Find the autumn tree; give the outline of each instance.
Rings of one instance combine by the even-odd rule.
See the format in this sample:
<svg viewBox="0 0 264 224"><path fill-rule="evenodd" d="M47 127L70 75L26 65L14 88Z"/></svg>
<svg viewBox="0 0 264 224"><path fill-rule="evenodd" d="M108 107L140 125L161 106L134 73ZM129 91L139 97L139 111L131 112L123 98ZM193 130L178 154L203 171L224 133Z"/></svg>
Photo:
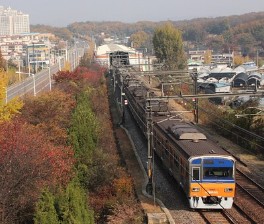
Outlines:
<svg viewBox="0 0 264 224"><path fill-rule="evenodd" d="M158 58L160 62L163 62L163 60L170 70L177 69L184 69L186 66L186 61L183 48L182 35L180 31L181 30L176 29L171 23L167 23L155 29L153 40L153 44L155 52L156 57Z"/></svg>
<svg viewBox="0 0 264 224"><path fill-rule="evenodd" d="M66 61L63 68L62 67L62 72L69 71L71 70L71 63L68 61Z"/></svg>
<svg viewBox="0 0 264 224"><path fill-rule="evenodd" d="M216 53L218 52L222 52L224 48L224 40L222 36L220 34L219 36L215 36L206 38L206 46L212 50Z"/></svg>
<svg viewBox="0 0 264 224"><path fill-rule="evenodd" d="M136 48L145 47L143 46L145 42L146 42L148 38L148 34L146 32L142 31L139 31L131 35L130 39L131 45L132 47L138 49Z"/></svg>
<svg viewBox="0 0 264 224"><path fill-rule="evenodd" d="M241 55L235 55L234 58L234 65L237 66L241 65L246 62L250 61L250 58L248 56L244 57Z"/></svg>
<svg viewBox="0 0 264 224"><path fill-rule="evenodd" d="M205 54L204 55L204 63L206 64L210 64L212 59L212 51L210 50L206 50Z"/></svg>
<svg viewBox="0 0 264 224"><path fill-rule="evenodd" d="M62 144L66 145L68 138L68 129L70 126L70 122L71 114L76 104L75 99L71 95L58 90L54 90L50 92L46 92L42 93L36 97L29 97L25 98L24 102L24 106L22 110L22 116L30 123L34 125L43 130L46 134L49 140L56 144Z"/></svg>
<svg viewBox="0 0 264 224"><path fill-rule="evenodd" d="M91 37L87 37L88 47L88 49L83 56L80 61L80 66L83 67L89 67L93 62L94 64L94 57L95 47L95 43Z"/></svg>
<svg viewBox="0 0 264 224"><path fill-rule="evenodd" d="M243 56L248 56L251 52L252 54L252 46L256 45L256 41L252 34L250 33L242 33L238 35L236 35L237 44L238 43L241 47L241 48Z"/></svg>
<svg viewBox="0 0 264 224"><path fill-rule="evenodd" d="M88 67L90 68L84 67L79 67L72 72L68 71L64 72L64 71L56 73L54 76L55 84L56 82L56 87L70 94L76 95L83 91L88 87L86 86L95 85L100 85L99 81L102 77L105 72L105 69L100 67L96 64L93 64Z"/></svg>
<svg viewBox="0 0 264 224"><path fill-rule="evenodd" d="M44 187L54 187L60 184L66 184L72 176L72 168L74 161L73 156L73 152L69 147L55 146L48 141L44 133L34 126L28 124L21 120L16 119L11 122L5 122L0 125L0 152L1 156L0 161L0 223L6 224L13 223L24 223L30 220L25 220L25 218L30 219L34 209L37 200L41 192Z"/></svg>
<svg viewBox="0 0 264 224"><path fill-rule="evenodd" d="M11 99L13 100L8 101L7 96L7 84L8 80L6 72L0 72L0 123L4 121L10 120L12 117L19 113L19 112L23 105L23 102L17 98Z"/></svg>
<svg viewBox="0 0 264 224"><path fill-rule="evenodd" d="M1 49L0 51L0 72L4 70L5 70L6 66L6 62L2 55Z"/></svg>
<svg viewBox="0 0 264 224"><path fill-rule="evenodd" d="M196 43L202 43L204 40L206 36L206 32L205 31L201 25L202 24L196 23L198 22L193 22L191 26L186 25L183 30L183 39L186 41L192 41Z"/></svg>

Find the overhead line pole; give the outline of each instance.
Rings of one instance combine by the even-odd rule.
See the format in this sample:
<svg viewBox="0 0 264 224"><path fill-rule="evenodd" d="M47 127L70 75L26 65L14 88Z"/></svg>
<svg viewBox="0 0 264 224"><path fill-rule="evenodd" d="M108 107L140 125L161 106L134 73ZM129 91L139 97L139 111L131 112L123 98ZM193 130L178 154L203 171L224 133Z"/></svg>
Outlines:
<svg viewBox="0 0 264 224"><path fill-rule="evenodd" d="M151 104L150 100L147 100L146 108L147 118L147 133L148 151L148 162L147 166L148 182L146 189L147 193L151 195L153 194L153 132L152 113ZM148 99L150 95L148 91L147 93L147 97Z"/></svg>

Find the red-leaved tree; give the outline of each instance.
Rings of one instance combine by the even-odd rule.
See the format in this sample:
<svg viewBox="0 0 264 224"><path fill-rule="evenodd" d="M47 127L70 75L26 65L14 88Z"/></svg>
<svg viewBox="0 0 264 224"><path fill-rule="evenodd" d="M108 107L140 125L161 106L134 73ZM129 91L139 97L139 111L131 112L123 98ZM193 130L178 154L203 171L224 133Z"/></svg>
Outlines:
<svg viewBox="0 0 264 224"><path fill-rule="evenodd" d="M74 161L73 156L73 151L67 147L55 146L48 141L42 131L34 126L26 123L18 119L13 120L15 121L2 123L0 126L0 208L0 223L24 223L27 218L29 219L35 204L43 187L54 187L60 184L66 184L71 177L72 169Z"/></svg>
<svg viewBox="0 0 264 224"><path fill-rule="evenodd" d="M74 97L62 91L54 90L50 92L45 92L36 97L29 97L24 100L24 106L22 109L22 117L29 123L39 127L45 132L49 140L50 140L57 145L60 144L66 145L68 138L67 131L70 126L71 114L74 108L76 103Z"/></svg>
<svg viewBox="0 0 264 224"><path fill-rule="evenodd" d="M74 87L78 86L79 88L88 85L86 84L92 85L96 85L100 84L99 81L102 77L102 76L105 72L105 68L97 67L91 68L91 69L84 67L78 67L77 69L72 72L68 71L62 71L55 74L54 77L55 82L60 86L64 86L66 82L69 87L70 85L70 89L72 89L72 92L77 89ZM73 84L75 83L76 85Z"/></svg>

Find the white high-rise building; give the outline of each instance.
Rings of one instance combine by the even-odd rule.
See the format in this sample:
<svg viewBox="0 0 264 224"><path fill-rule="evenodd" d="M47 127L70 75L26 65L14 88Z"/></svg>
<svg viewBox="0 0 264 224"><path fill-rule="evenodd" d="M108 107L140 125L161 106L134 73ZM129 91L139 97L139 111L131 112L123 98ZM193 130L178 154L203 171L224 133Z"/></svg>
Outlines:
<svg viewBox="0 0 264 224"><path fill-rule="evenodd" d="M9 7L7 8L2 7L4 6L0 6L0 34L1 36L6 35L16 35L28 33L30 32L29 20L29 16L28 14L24 14L21 12L16 11L18 10L14 10Z"/></svg>

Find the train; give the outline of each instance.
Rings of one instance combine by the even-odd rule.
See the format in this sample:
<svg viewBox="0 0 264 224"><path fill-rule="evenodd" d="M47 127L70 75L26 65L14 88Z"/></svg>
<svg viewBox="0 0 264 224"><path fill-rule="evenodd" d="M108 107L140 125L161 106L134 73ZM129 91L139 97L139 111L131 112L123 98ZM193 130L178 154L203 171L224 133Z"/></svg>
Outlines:
<svg viewBox="0 0 264 224"><path fill-rule="evenodd" d="M169 113L168 108L168 102L163 99L160 100L146 101L147 94L150 90L146 86L131 82L127 82L124 87L124 91L129 109L140 128L146 136L147 130L147 116L146 105L151 106L153 144L153 150L160 159L165 168L176 180L181 186L187 197L191 209L228 209L232 208L235 194L235 168L236 160L230 155L220 146L211 140L192 123ZM150 96L155 96L155 93L150 93Z"/></svg>

